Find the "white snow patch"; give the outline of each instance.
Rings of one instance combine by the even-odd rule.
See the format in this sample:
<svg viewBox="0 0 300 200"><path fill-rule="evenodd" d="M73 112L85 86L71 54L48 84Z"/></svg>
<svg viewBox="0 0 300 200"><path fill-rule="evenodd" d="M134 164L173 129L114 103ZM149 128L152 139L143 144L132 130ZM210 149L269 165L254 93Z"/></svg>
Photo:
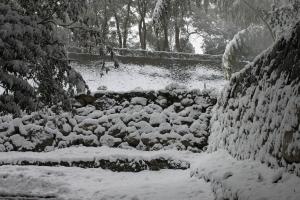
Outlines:
<svg viewBox="0 0 300 200"><path fill-rule="evenodd" d="M220 150L213 153L205 153L199 158L197 162L192 165L192 171L191 176L202 178L211 182L216 198L214 199L237 199L266 200L298 200L300 196L300 178L295 175L284 172L284 169L272 169L259 162L250 160L237 161L224 150Z"/></svg>

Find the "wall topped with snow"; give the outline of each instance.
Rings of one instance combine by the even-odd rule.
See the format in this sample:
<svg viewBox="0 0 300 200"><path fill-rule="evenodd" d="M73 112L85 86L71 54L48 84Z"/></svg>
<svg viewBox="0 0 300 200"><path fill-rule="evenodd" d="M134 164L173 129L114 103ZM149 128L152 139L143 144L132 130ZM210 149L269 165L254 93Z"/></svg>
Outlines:
<svg viewBox="0 0 300 200"><path fill-rule="evenodd" d="M74 108L73 112L56 114L49 110L42 112L34 113L15 119L9 116L4 116L0 117L0 151L50 151L56 148L62 148L75 145L94 146L104 146L127 148L134 148L142 150L154 150L175 148L182 150L201 151L206 148L209 134L209 124L211 117L211 110L216 102L216 98L211 92L195 90L190 91L177 85L170 85L165 90L155 91L135 91L123 93L105 92L99 92L95 94L96 100L93 105L89 105L82 107Z"/></svg>
<svg viewBox="0 0 300 200"><path fill-rule="evenodd" d="M212 134L209 138L209 150L213 151L220 148L228 150L229 153L239 159L246 159L250 158L262 161L273 167L281 166L294 173L300 176L300 23L298 23L289 37L283 38L275 43L273 47L256 58L253 63L245 67L245 69L233 76L228 87L223 92L219 99L212 118L211 125L211 130Z"/></svg>
<svg viewBox="0 0 300 200"><path fill-rule="evenodd" d="M93 105L98 109L107 109L113 106L125 104L140 105L145 106L150 104L154 104L158 105L164 109L174 104L175 106L181 104L184 107L188 106L192 106L195 102L196 104L211 105L215 105L217 101L216 99L218 94L216 92L208 90L201 91L196 89L190 90L184 86L174 83L167 86L162 90L149 90L151 91L143 90L136 90L125 92L117 92L109 91L101 90L103 91L98 91L93 95L97 99ZM176 104L175 103L180 103Z"/></svg>

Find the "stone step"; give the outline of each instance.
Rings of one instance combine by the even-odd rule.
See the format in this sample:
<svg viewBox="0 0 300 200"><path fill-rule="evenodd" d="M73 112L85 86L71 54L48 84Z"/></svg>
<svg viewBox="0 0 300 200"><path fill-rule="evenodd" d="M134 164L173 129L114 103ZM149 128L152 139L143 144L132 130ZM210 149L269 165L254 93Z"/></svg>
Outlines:
<svg viewBox="0 0 300 200"><path fill-rule="evenodd" d="M145 170L150 170L155 171L163 169L180 169L182 170L190 168L190 163L187 161L174 156L157 152L143 152L120 149L122 150L114 150L111 148L103 147L99 148L79 147L70 147L72 148L60 149L50 152L12 152L0 153L0 166L5 165L16 165L55 166L90 168L100 168L118 172L139 172Z"/></svg>
<svg viewBox="0 0 300 200"><path fill-rule="evenodd" d="M46 200L59 200L59 198L55 195L39 195L25 194L21 194L5 193L0 193L0 200Z"/></svg>

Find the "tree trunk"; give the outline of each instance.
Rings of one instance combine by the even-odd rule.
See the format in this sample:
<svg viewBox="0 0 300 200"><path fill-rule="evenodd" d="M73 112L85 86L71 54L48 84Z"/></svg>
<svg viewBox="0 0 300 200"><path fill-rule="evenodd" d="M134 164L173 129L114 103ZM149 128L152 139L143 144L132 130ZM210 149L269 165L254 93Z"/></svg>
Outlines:
<svg viewBox="0 0 300 200"><path fill-rule="evenodd" d="M132 0L129 0L127 6L127 12L125 20L123 27L123 48L127 48L127 44L128 32L128 27L130 19L130 15L131 7Z"/></svg>
<svg viewBox="0 0 300 200"><path fill-rule="evenodd" d="M108 20L107 5L107 0L105 0L104 3L104 20L102 24L102 36L101 40L102 44L105 44L107 39L108 29Z"/></svg>
<svg viewBox="0 0 300 200"><path fill-rule="evenodd" d="M141 48L143 49L143 37L142 24L142 20L139 20L138 26L139 36Z"/></svg>
<svg viewBox="0 0 300 200"><path fill-rule="evenodd" d="M156 49L157 51L161 51L160 42L160 35L158 31L155 31L156 39Z"/></svg>
<svg viewBox="0 0 300 200"><path fill-rule="evenodd" d="M175 47L177 52L181 52L182 50L181 51L180 38L180 28L178 24L178 20L176 17L175 22Z"/></svg>
<svg viewBox="0 0 300 200"><path fill-rule="evenodd" d="M143 19L140 19L139 22L138 26L139 32L140 44L142 49L146 49L146 38L147 36L146 33L147 35L146 31L147 33L146 25L144 17Z"/></svg>
<svg viewBox="0 0 300 200"><path fill-rule="evenodd" d="M169 36L168 31L168 25L167 18L165 15L163 18L163 25L164 41L163 50L166 51L170 51L168 36Z"/></svg>
<svg viewBox="0 0 300 200"><path fill-rule="evenodd" d="M140 16L139 25L138 23L139 32L140 44L142 49L146 49L146 33L147 31L145 19L147 10L147 0L139 0L137 1L138 5L138 11Z"/></svg>
<svg viewBox="0 0 300 200"><path fill-rule="evenodd" d="M147 29L146 25L145 18L143 18L143 23L142 21L143 27L142 25L143 29L143 42L142 49L146 50L147 46L147 41L146 43L147 35Z"/></svg>
<svg viewBox="0 0 300 200"><path fill-rule="evenodd" d="M119 48L122 48L122 36L120 28L120 24L118 15L117 15L116 11L114 11L114 15L116 23L117 32L119 44Z"/></svg>

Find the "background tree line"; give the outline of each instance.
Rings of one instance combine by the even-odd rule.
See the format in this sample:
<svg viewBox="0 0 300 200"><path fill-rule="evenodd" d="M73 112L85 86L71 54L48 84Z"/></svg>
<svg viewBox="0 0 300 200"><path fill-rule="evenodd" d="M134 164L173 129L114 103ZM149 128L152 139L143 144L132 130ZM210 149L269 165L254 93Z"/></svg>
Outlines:
<svg viewBox="0 0 300 200"><path fill-rule="evenodd" d="M161 17L161 25L159 31L152 19L157 1L137 0L87 0L88 9L82 16L84 21L93 31L87 32L83 29L79 29L69 32L67 30L63 33L68 40L68 45L73 46L82 47L89 51L89 49L102 43L121 48L148 49L162 51L189 52L194 52L194 48L190 41L190 37L194 34L205 38L203 46L206 53L219 54L225 49L226 41L232 38L234 34L239 28L232 23L224 20L219 14L217 8L207 1L191 0L167 0L165 12Z"/></svg>
<svg viewBox="0 0 300 200"><path fill-rule="evenodd" d="M5 89L0 95L0 112L20 115L24 111L33 111L48 106L61 104L65 109L71 109L70 97L77 93L87 92L88 88L80 74L69 66L66 49L70 46L82 47L90 51L95 47L103 49L102 53L107 53L113 55L112 47L127 48L135 48L183 52L193 52L193 47L190 42L191 35L196 34L204 38L204 53L223 54L223 64L227 77L230 78L231 73L239 69L232 67L243 61L251 61L256 55L269 46L272 42L286 33L300 19L299 15L300 5L299 0L156 0L150 1L142 0L4 0L0 4L0 87ZM132 34L136 27L138 35ZM137 43L133 38L138 38Z"/></svg>

